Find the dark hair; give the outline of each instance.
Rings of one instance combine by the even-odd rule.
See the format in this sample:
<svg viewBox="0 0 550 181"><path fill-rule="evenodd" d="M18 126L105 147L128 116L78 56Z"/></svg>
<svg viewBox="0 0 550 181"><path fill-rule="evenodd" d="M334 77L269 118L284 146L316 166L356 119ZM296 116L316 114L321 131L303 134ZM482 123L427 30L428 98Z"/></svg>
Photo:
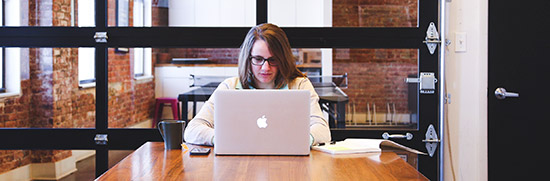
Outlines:
<svg viewBox="0 0 550 181"><path fill-rule="evenodd" d="M267 44L270 52L278 63L278 72L274 81L275 85L275 88L280 88L292 81L297 77L305 77L305 75L297 68L290 44L284 31L276 25L267 23L252 27L247 34L240 48L240 51L238 63L239 79L244 89L248 89L250 86L257 87L253 80L253 75L251 67L250 59L249 59L253 45L258 39L265 41Z"/></svg>

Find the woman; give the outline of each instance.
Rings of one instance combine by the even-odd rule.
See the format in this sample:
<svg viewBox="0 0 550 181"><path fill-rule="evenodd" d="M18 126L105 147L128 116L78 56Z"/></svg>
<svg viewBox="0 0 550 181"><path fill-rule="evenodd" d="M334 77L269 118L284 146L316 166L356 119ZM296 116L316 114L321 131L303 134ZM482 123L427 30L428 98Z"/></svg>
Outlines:
<svg viewBox="0 0 550 181"><path fill-rule="evenodd" d="M310 81L297 69L293 55L288 40L284 31L277 26L272 24L261 24L252 28L248 33L240 49L238 64L238 68L239 76L226 79L219 85L214 93L218 90L223 89L304 89L310 91L310 105L311 110L310 123L310 145L314 145L331 141L330 132L327 121L324 119L318 102L319 98ZM187 143L206 145L213 145L214 135L214 104L213 96L203 105L199 112L189 123L184 134L184 138Z"/></svg>

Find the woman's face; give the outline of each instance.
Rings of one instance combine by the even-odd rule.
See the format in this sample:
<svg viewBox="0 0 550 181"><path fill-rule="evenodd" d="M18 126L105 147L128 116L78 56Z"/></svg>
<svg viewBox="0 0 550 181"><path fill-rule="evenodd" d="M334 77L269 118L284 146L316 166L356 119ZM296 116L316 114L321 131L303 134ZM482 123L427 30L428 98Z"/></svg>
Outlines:
<svg viewBox="0 0 550 181"><path fill-rule="evenodd" d="M263 65L257 65L251 64L252 70L253 75L254 75L253 79L258 87L263 89L270 88L274 88L275 84L274 80L277 75L278 71L278 67L270 65L268 61L264 61ZM265 59L271 58L273 56L269 50L268 46L266 42L262 40L257 40L253 45L250 56L255 57L256 56L262 57Z"/></svg>

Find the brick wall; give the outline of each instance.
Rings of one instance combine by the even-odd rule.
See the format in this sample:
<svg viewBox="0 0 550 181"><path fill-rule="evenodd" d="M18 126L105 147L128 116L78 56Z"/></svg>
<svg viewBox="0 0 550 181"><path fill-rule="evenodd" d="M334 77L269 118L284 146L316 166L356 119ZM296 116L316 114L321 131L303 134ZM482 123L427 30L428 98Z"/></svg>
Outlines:
<svg viewBox="0 0 550 181"><path fill-rule="evenodd" d="M20 96L9 97L0 99L0 127L27 128L31 127L48 128L90 128L95 126L95 88L79 89L78 80L78 48L29 48L29 59L24 61L28 61L29 69L28 75L21 75L25 80L21 81L22 92ZM139 122L152 118L154 106L154 80L144 80L138 81L134 80L131 59L132 53L115 53L113 48L109 50L109 127L114 128L126 127ZM29 0L29 26L70 26L70 0ZM0 174L7 171L32 163L56 162L71 156L71 151L65 150L0 150ZM114 1L109 0L109 20L114 20ZM130 16L132 7L130 2Z"/></svg>
<svg viewBox="0 0 550 181"><path fill-rule="evenodd" d="M333 0L333 27L344 27L346 26L351 27L417 27L417 15L418 11L417 0Z"/></svg>
<svg viewBox="0 0 550 181"><path fill-rule="evenodd" d="M131 53L118 53L113 50L115 49L109 49L109 77L108 94L109 98L108 103L109 108L108 112L109 116L109 128L120 128L129 126L152 117L154 106L154 82L152 81L141 83L133 79L133 70L129 61Z"/></svg>
<svg viewBox="0 0 550 181"><path fill-rule="evenodd" d="M161 26L168 26L168 8L159 6L153 5L152 10L152 26L156 27Z"/></svg>
<svg viewBox="0 0 550 181"><path fill-rule="evenodd" d="M386 103L394 103L396 108L397 113L408 113L407 84L404 83L404 79L409 75L417 75L418 70L417 59L417 50L413 49L333 49L333 74L339 74L348 73L348 79L349 87L343 91L350 97L349 105L355 105L355 108L358 113L365 113L367 103L376 104L378 113L386 113ZM333 27L417 27L417 0L333 0Z"/></svg>
<svg viewBox="0 0 550 181"><path fill-rule="evenodd" d="M29 80L22 80L21 83L21 96L4 98L0 99L0 127L14 128L15 127L30 127L30 118L31 88ZM14 169L31 163L31 150L0 150L0 173Z"/></svg>
<svg viewBox="0 0 550 181"><path fill-rule="evenodd" d="M30 127L49 128L61 128L72 127L71 100L71 96L74 88L70 86L74 79L73 72L71 71L74 58L75 49L65 48L31 48L29 51L29 70L31 86ZM71 12L70 1L58 0L40 0L29 2L30 6L36 6L36 9L29 9L29 18L36 21L29 21L29 26L70 26L71 16ZM32 150L30 156L30 162L34 163L55 162L71 156L71 152L67 150Z"/></svg>
<svg viewBox="0 0 550 181"><path fill-rule="evenodd" d="M393 50L377 49L337 49L333 51L333 74L339 74L348 73L348 88L343 90L350 98L349 105L355 105L356 113L366 113L367 103L370 103L371 108L374 103L377 107L377 112L386 112L386 103L393 103L398 113L408 113L408 85L404 83L404 79L410 75L416 75L417 71L416 50L402 49Z"/></svg>
<svg viewBox="0 0 550 181"><path fill-rule="evenodd" d="M10 128L17 127L29 127L30 125L29 114L30 116L31 95L30 82L29 80L21 81L22 92L21 96L15 97L9 97L0 99L0 127L6 127Z"/></svg>

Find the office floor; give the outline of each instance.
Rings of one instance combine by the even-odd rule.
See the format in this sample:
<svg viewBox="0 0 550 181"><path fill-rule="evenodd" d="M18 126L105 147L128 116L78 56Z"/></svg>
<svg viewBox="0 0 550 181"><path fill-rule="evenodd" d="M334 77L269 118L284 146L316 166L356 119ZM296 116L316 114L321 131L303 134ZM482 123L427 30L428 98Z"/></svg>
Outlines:
<svg viewBox="0 0 550 181"><path fill-rule="evenodd" d="M60 181L79 181L94 180L95 178L95 155L94 155L80 161L76 163L77 171L59 180ZM109 152L109 168L113 167L114 165L123 159L128 155L134 151L132 150L112 150L110 151Z"/></svg>

